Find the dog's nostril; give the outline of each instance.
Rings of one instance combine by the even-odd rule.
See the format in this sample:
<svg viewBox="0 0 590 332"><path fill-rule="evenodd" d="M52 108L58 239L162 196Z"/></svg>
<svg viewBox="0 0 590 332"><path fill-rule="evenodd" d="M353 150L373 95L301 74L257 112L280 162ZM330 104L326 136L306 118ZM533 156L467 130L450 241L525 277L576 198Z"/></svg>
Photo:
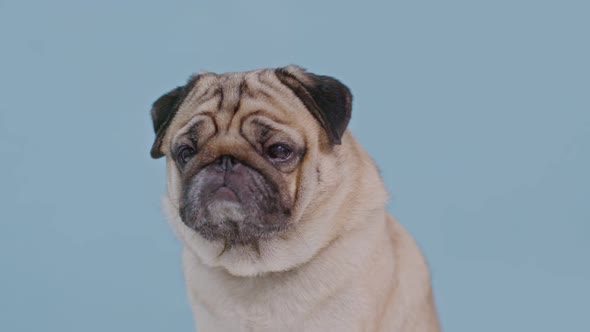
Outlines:
<svg viewBox="0 0 590 332"><path fill-rule="evenodd" d="M216 162L223 171L229 171L239 162L233 157L228 155L224 155L217 159Z"/></svg>

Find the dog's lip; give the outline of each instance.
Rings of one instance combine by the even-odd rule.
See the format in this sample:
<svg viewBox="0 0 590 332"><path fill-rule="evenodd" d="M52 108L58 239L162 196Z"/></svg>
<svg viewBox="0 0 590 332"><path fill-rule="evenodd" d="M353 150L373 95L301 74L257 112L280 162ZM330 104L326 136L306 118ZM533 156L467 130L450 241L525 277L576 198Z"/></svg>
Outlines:
<svg viewBox="0 0 590 332"><path fill-rule="evenodd" d="M239 202L239 199L236 193L230 188L226 186L220 186L211 196L211 198L216 199Z"/></svg>

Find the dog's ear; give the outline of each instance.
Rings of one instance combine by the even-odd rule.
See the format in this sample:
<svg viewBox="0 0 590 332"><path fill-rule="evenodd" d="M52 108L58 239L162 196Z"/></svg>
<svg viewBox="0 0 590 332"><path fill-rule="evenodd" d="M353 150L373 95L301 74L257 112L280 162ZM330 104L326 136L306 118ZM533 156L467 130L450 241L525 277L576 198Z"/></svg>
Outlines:
<svg viewBox="0 0 590 332"><path fill-rule="evenodd" d="M352 105L352 95L349 89L342 83L336 79L328 76L317 75L307 72L303 69L295 66L290 66L276 69L275 73L279 80L285 85L289 87L321 125L327 133L332 144L340 144L342 136L347 127L351 117Z"/></svg>
<svg viewBox="0 0 590 332"><path fill-rule="evenodd" d="M156 137L151 149L151 157L155 159L163 157L164 155L161 149L162 142L168 127L171 121L178 109L181 97L184 95L185 86L181 87L178 87L158 98L153 104L151 110L151 114L154 130Z"/></svg>

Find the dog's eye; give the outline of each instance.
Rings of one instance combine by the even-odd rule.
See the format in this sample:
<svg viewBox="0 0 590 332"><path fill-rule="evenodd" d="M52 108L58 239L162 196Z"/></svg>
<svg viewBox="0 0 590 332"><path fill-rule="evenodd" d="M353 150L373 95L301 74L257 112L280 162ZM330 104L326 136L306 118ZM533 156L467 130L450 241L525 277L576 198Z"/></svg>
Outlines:
<svg viewBox="0 0 590 332"><path fill-rule="evenodd" d="M189 162L192 157L196 154L196 151L191 147L186 145L179 147L177 154L178 161L183 165Z"/></svg>
<svg viewBox="0 0 590 332"><path fill-rule="evenodd" d="M267 154L270 158L280 160L285 160L289 158L291 156L292 152L287 146L280 144L276 144L271 146L267 149Z"/></svg>

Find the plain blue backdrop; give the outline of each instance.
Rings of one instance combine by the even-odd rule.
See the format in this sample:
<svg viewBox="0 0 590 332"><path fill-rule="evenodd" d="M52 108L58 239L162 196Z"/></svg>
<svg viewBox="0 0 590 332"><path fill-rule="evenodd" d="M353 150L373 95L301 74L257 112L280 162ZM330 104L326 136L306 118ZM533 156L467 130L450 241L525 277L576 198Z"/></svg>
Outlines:
<svg viewBox="0 0 590 332"><path fill-rule="evenodd" d="M192 331L193 325L180 268L180 246L161 213L160 201L165 189L165 164L148 156L153 137L149 107L159 95L184 82L191 73L202 70L222 72L297 64L317 73L332 75L346 83L355 95L351 129L376 160L392 195L390 210L413 234L429 258L439 312L446 331L589 331L590 297L590 4L586 1L501 0L487 1L158 1L0 1L0 331L143 331Z"/></svg>

